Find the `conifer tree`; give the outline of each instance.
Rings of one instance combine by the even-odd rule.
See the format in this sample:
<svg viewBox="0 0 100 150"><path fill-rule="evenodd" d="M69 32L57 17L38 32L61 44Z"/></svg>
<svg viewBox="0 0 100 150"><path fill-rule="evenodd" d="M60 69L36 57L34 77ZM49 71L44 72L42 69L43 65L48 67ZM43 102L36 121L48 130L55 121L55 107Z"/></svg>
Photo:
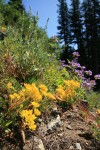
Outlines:
<svg viewBox="0 0 100 150"><path fill-rule="evenodd" d="M65 60L66 59L68 58L68 49L69 45L68 47L69 43L69 18L68 9L67 5L66 0L58 0L59 4L57 5L58 7L58 12L57 10L58 16L58 27L57 25L58 32L58 36L60 39L63 44L64 42L64 48L65 46L63 54Z"/></svg>
<svg viewBox="0 0 100 150"><path fill-rule="evenodd" d="M16 25L16 24L23 13L26 15L25 9L23 5L22 0L9 0L9 2L5 5L1 11L2 14L4 18L4 23L7 27L7 25L12 25L12 26ZM4 1L6 0L2 0L0 1Z"/></svg>
<svg viewBox="0 0 100 150"><path fill-rule="evenodd" d="M86 44L87 54L88 62L89 66L93 72L93 73L97 74L95 73L100 73L100 66L99 68L100 64L100 41L99 43L100 39L100 4L99 0L84 0L82 5L84 18L85 35L84 38Z"/></svg>
<svg viewBox="0 0 100 150"><path fill-rule="evenodd" d="M11 0L7 3L10 5L15 9L22 13L23 13L24 10L25 12L25 9L23 5L22 0Z"/></svg>
<svg viewBox="0 0 100 150"><path fill-rule="evenodd" d="M77 47L79 48L77 48L80 54L80 62L82 65L86 65L83 63L86 62L85 55L86 57L84 48L83 33L83 27L82 16L80 6L80 1L78 0L71 0L71 4L70 15L70 25L71 37L70 37L72 41L72 43L77 44Z"/></svg>

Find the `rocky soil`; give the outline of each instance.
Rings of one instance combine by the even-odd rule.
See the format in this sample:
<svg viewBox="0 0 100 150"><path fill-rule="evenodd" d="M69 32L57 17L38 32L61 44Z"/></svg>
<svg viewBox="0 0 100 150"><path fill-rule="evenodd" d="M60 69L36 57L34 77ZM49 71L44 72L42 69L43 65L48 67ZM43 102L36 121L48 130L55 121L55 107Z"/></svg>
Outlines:
<svg viewBox="0 0 100 150"><path fill-rule="evenodd" d="M38 123L38 127L36 131L34 132L32 132L26 131L26 140L24 145L23 145L19 135L17 132L15 138L7 139L2 141L2 143L1 150L100 150L100 142L96 140L93 136L93 134L90 130L88 123L91 122L91 124L95 124L95 122L89 118L86 121L86 117L85 120L80 114L79 108L76 107L76 108L69 110L64 111L66 112L62 112L56 108L55 108L51 111L42 115L41 119L39 119ZM92 118L96 116L94 114L94 116Z"/></svg>

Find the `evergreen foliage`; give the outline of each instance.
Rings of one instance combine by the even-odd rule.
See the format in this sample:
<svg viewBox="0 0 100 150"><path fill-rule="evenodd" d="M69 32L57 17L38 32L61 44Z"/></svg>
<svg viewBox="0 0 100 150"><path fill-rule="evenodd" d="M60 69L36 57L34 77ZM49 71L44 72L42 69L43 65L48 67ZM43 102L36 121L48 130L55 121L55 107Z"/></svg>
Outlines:
<svg viewBox="0 0 100 150"><path fill-rule="evenodd" d="M16 1L18 0L14 1L12 0L7 3L9 4L4 3L5 1L4 0L0 2L3 4L0 6L0 12L2 15L4 19L3 23L4 25L8 25L15 26L17 23L20 17L23 13L26 14L25 9L23 5L22 1Z"/></svg>
<svg viewBox="0 0 100 150"><path fill-rule="evenodd" d="M68 54L69 40L69 16L68 9L67 5L66 0L58 0L59 4L58 5L58 11L57 11L59 15L58 18L58 24L60 25L57 26L59 33L58 31L58 36L62 41L62 43L63 41L65 46L64 47L64 51L63 54L65 59L67 57L68 59Z"/></svg>
<svg viewBox="0 0 100 150"><path fill-rule="evenodd" d="M17 10L21 13L22 13L26 10L25 9L23 5L22 0L10 0L8 3L9 5L13 7L13 8Z"/></svg>
<svg viewBox="0 0 100 150"><path fill-rule="evenodd" d="M99 61L100 53L100 33L99 35L100 31L100 2L97 0L93 0L89 1L91 0L86 1L84 0L82 6L83 10L84 20L85 31L84 40L86 44L87 52L87 58L89 66L93 71L93 72L98 73L100 69L100 59Z"/></svg>
<svg viewBox="0 0 100 150"><path fill-rule="evenodd" d="M71 43L77 44L78 50L80 54L80 63L86 65L84 64L85 54L84 46L83 43L84 45L83 41L84 43L83 38L83 28L82 24L83 25L81 12L80 11L80 1L78 0L71 0L70 16L70 25L71 39Z"/></svg>

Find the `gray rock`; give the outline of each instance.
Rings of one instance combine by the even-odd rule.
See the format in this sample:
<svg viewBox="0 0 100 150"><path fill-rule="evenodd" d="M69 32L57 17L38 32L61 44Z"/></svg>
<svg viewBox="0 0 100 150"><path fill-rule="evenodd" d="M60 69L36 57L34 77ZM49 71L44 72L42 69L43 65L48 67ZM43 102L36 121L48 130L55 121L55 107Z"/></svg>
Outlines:
<svg viewBox="0 0 100 150"><path fill-rule="evenodd" d="M64 135L61 133L59 133L58 136L61 137Z"/></svg>
<svg viewBox="0 0 100 150"><path fill-rule="evenodd" d="M32 136L31 138L25 141L25 145L23 146L23 150L28 150L33 149L34 145L34 137Z"/></svg>
<svg viewBox="0 0 100 150"><path fill-rule="evenodd" d="M75 145L77 149L78 150L82 150L80 143L75 143Z"/></svg>
<svg viewBox="0 0 100 150"><path fill-rule="evenodd" d="M33 136L28 140L26 140L26 142L24 146L23 145L23 150L31 150L35 148L35 150L45 150L42 140L36 137L37 136Z"/></svg>
<svg viewBox="0 0 100 150"><path fill-rule="evenodd" d="M70 150L74 150L74 147L72 146L69 147Z"/></svg>
<svg viewBox="0 0 100 150"><path fill-rule="evenodd" d="M53 117L57 117L57 115L60 115L60 111L56 108L58 107L54 107L52 111L51 110L51 114Z"/></svg>
<svg viewBox="0 0 100 150"><path fill-rule="evenodd" d="M35 142L37 147L35 148L38 150L45 150L43 143L41 139L38 139L35 135L34 139L34 143Z"/></svg>
<svg viewBox="0 0 100 150"><path fill-rule="evenodd" d="M47 131L47 125L43 122L41 122L40 127L39 125L38 131L40 134L45 135Z"/></svg>
<svg viewBox="0 0 100 150"><path fill-rule="evenodd" d="M70 124L69 126L68 124L67 129L73 130L72 126Z"/></svg>
<svg viewBox="0 0 100 150"><path fill-rule="evenodd" d="M61 124L61 119L59 115L57 115L57 117L53 119L49 122L48 122L47 126L48 130L53 130L53 128L54 128L61 125L62 123Z"/></svg>

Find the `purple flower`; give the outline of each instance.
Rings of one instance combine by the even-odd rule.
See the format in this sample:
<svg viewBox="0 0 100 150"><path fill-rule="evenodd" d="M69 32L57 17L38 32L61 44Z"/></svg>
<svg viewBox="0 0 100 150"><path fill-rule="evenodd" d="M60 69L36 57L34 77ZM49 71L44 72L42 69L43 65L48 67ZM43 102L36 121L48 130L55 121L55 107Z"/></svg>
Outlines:
<svg viewBox="0 0 100 150"><path fill-rule="evenodd" d="M68 65L66 64L62 64L62 67L68 67Z"/></svg>
<svg viewBox="0 0 100 150"><path fill-rule="evenodd" d="M79 74L79 70L75 69L74 72L77 74Z"/></svg>
<svg viewBox="0 0 100 150"><path fill-rule="evenodd" d="M92 71L90 70L84 72L86 73L86 74L90 76L92 75Z"/></svg>
<svg viewBox="0 0 100 150"><path fill-rule="evenodd" d="M65 63L67 61L63 60L60 60L61 63Z"/></svg>
<svg viewBox="0 0 100 150"><path fill-rule="evenodd" d="M80 56L78 52L73 52L73 56L75 57L79 57Z"/></svg>
<svg viewBox="0 0 100 150"><path fill-rule="evenodd" d="M95 80L91 80L88 78L89 79L85 79L83 82L83 85L82 86L87 89L89 90L93 88L96 84Z"/></svg>
<svg viewBox="0 0 100 150"><path fill-rule="evenodd" d="M96 75L93 77L96 79L100 79L100 74Z"/></svg>
<svg viewBox="0 0 100 150"><path fill-rule="evenodd" d="M86 85L90 86L90 85L89 81L85 80L84 80L83 84Z"/></svg>
<svg viewBox="0 0 100 150"><path fill-rule="evenodd" d="M72 67L76 68L80 68L82 66L78 63L72 62Z"/></svg>
<svg viewBox="0 0 100 150"><path fill-rule="evenodd" d="M90 83L92 87L96 85L96 81L95 80L91 80Z"/></svg>
<svg viewBox="0 0 100 150"><path fill-rule="evenodd" d="M82 77L84 77L84 73L83 70L80 70L79 73L81 76Z"/></svg>
<svg viewBox="0 0 100 150"><path fill-rule="evenodd" d="M86 79L84 82L83 80L83 87L87 89L88 90L92 89L91 88L91 86L90 81L89 83Z"/></svg>
<svg viewBox="0 0 100 150"><path fill-rule="evenodd" d="M84 70L87 68L84 66L82 66L81 69Z"/></svg>
<svg viewBox="0 0 100 150"><path fill-rule="evenodd" d="M72 61L69 63L73 66L72 67L76 68L80 68L82 66L80 64L73 61Z"/></svg>
<svg viewBox="0 0 100 150"><path fill-rule="evenodd" d="M83 71L81 70L79 70L75 69L74 71L77 75L81 77L81 78L84 77Z"/></svg>

